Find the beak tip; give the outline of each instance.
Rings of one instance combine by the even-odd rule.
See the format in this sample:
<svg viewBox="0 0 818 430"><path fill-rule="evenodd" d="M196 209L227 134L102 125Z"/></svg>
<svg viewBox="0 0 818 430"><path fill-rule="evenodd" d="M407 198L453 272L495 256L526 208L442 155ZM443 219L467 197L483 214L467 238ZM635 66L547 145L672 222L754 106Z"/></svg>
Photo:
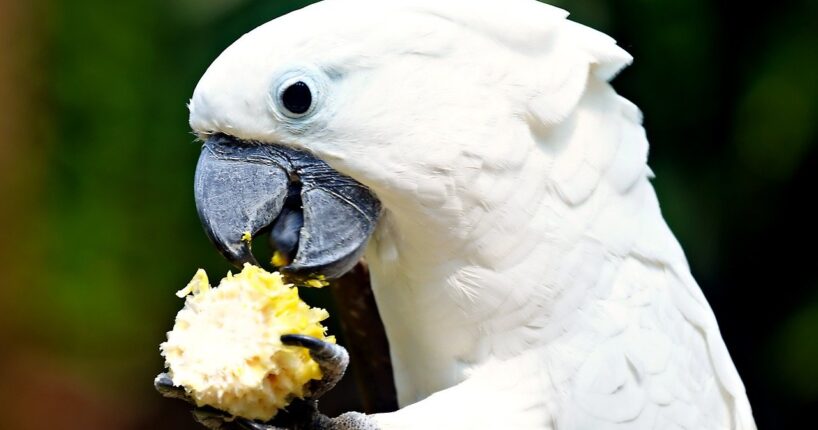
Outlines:
<svg viewBox="0 0 818 430"><path fill-rule="evenodd" d="M245 263L249 263L258 266L259 264L252 252L249 243L242 241L240 243L232 246L226 246L222 247L217 244L220 253L233 265L238 268L242 268Z"/></svg>

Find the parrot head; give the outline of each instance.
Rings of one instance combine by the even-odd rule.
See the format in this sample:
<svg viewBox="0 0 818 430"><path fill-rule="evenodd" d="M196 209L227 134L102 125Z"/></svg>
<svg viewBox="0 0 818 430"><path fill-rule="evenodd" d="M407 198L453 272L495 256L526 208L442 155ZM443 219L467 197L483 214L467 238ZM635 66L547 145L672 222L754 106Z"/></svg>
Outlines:
<svg viewBox="0 0 818 430"><path fill-rule="evenodd" d="M514 7L497 1L367 0L326 0L272 21L241 37L215 60L198 83L189 105L191 129L204 143L195 178L195 201L207 234L223 255L233 263L255 262L249 247L252 237L269 231L273 247L288 257L287 272L339 277L356 263L386 215L411 223L433 240L467 239L463 231L479 229L480 212L515 210L505 205L523 171L538 171L536 181L547 183L552 161L565 149L558 139L591 80L607 81L631 59L606 36L565 20L565 11L530 0L512 0Z"/></svg>

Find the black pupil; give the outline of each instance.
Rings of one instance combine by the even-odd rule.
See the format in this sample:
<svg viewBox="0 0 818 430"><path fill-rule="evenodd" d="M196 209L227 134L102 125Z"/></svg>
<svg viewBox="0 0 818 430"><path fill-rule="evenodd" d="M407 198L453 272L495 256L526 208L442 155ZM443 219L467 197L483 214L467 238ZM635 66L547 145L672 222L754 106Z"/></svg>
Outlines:
<svg viewBox="0 0 818 430"><path fill-rule="evenodd" d="M303 82L299 81L288 87L284 92L282 96L283 105L291 112L297 114L302 114L308 111L312 102L312 95L309 86Z"/></svg>

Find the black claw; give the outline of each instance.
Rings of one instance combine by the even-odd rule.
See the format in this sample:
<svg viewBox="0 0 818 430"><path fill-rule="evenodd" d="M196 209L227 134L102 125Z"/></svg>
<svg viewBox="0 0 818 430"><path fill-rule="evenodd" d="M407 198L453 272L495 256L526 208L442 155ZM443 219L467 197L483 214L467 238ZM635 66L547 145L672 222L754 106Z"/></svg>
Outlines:
<svg viewBox="0 0 818 430"><path fill-rule="evenodd" d="M281 341L286 345L303 347L309 350L311 356L318 364L322 372L323 378L319 381L310 387L311 398L316 399L334 387L343 376L349 363L349 357L346 349L339 345L326 342L310 336L294 334L290 334L281 336Z"/></svg>
<svg viewBox="0 0 818 430"><path fill-rule="evenodd" d="M167 373L162 372L154 379L154 387L159 393L165 397L179 399L192 402L192 400L183 387L174 385L172 380Z"/></svg>

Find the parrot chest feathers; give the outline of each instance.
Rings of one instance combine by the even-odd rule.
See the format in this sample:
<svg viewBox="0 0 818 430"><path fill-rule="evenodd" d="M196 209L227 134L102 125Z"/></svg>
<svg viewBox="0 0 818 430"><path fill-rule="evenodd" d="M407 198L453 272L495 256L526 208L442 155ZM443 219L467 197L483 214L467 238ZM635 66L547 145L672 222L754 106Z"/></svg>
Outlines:
<svg viewBox="0 0 818 430"><path fill-rule="evenodd" d="M387 212L367 250L375 295L389 337L400 404L406 406L442 390L467 384L480 375L504 369L540 375L535 386L519 403L540 411L555 403L560 411L557 422L568 428L605 428L609 423L657 420L668 423L684 423L692 428L727 428L729 422L747 415L746 398L726 351L708 346L708 342L721 342L712 314L689 273L684 257L658 211L658 203L645 175L638 183L627 187L622 195L603 181L598 190L576 207L537 188L521 184L517 190L544 197L517 222L526 228L514 229L503 222L503 210L485 210L478 219L459 224L472 226L477 236L428 234ZM517 390L491 379L492 390L516 399ZM513 259L491 259L491 249L499 249ZM518 369L508 363L538 363L536 368ZM745 410L731 417L731 408ZM523 411L508 411L523 417ZM521 229L525 235L512 236Z"/></svg>

